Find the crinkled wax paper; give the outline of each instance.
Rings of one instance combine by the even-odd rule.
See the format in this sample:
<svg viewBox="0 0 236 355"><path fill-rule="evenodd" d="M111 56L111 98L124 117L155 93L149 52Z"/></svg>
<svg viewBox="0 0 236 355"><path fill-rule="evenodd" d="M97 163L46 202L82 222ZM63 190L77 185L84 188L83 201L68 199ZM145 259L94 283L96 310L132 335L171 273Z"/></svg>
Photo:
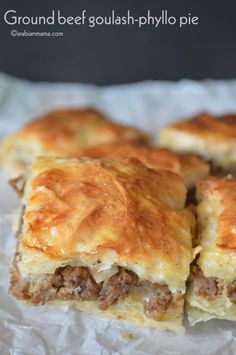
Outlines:
<svg viewBox="0 0 236 355"><path fill-rule="evenodd" d="M8 270L11 257L14 251L15 243L14 234L11 230L8 214L19 205L16 195L7 184L7 177L0 171L0 351L0 355L11 354L17 355L22 354L38 355L51 354L77 354L81 355L114 354L191 354L236 354L236 327L234 322L212 320L205 323L201 323L190 329L186 321L186 335L181 338L170 332L160 332L154 329L144 329L125 322L108 320L88 317L77 310L57 309L46 306L36 307L25 306L8 295L8 287L9 277ZM142 128L149 132L154 134L160 126L178 118L190 116L201 111L209 111L215 114L230 112L236 112L236 81L210 81L196 82L185 80L176 83L168 82L147 82L99 88L95 86L82 84L63 84L31 83L0 74L0 135L3 136L18 128L32 117L52 108L60 106L78 106L91 105L106 112L116 120Z"/></svg>

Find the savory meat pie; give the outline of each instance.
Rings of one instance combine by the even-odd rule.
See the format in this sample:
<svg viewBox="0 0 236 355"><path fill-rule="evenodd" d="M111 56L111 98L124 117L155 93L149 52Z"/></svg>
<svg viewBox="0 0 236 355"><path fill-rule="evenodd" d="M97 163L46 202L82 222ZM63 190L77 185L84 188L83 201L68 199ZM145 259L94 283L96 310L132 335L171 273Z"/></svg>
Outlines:
<svg viewBox="0 0 236 355"><path fill-rule="evenodd" d="M228 115L216 117L209 114L202 114L188 120L179 121L161 129L159 135L159 142L161 145L177 152L186 153L193 153L199 155L212 162L213 168L220 168L226 171L235 173L236 169L236 115Z"/></svg>
<svg viewBox="0 0 236 355"><path fill-rule="evenodd" d="M209 174L209 164L199 157L193 155L183 154L176 154L166 149L157 147L149 147L129 142L123 143L115 143L103 145L97 147L87 148L83 149L77 153L77 157L90 157L94 158L113 157L134 157L140 160L144 164L150 168L155 169L163 168L177 173L183 176L186 185L188 189L192 189L197 181L205 177Z"/></svg>
<svg viewBox="0 0 236 355"><path fill-rule="evenodd" d="M199 203L197 210L198 220L198 243L201 249L198 259L193 266L187 293L188 313L191 324L204 320L215 318L219 318L232 320L236 320L236 179L211 177L197 184L197 196Z"/></svg>
<svg viewBox="0 0 236 355"><path fill-rule="evenodd" d="M3 141L1 156L2 164L15 175L22 173L34 161L35 157L42 155L51 155L61 157L75 157L78 149L119 141L125 141L146 142L148 139L147 135L134 128L127 127L113 122L96 110L89 108L81 109L61 109L50 112L43 116L31 122L15 133L11 135Z"/></svg>
<svg viewBox="0 0 236 355"><path fill-rule="evenodd" d="M71 159L40 157L34 163L23 189L23 212L18 235L18 244L11 272L11 282L10 291L17 298L32 304L39 305L49 302L70 304L81 309L116 319L126 319L142 325L173 330L182 334L183 296L185 292L185 284L193 257L191 238L191 232L194 222L192 213L185 207L186 189L181 176L166 170L155 171L148 168L135 158Z"/></svg>

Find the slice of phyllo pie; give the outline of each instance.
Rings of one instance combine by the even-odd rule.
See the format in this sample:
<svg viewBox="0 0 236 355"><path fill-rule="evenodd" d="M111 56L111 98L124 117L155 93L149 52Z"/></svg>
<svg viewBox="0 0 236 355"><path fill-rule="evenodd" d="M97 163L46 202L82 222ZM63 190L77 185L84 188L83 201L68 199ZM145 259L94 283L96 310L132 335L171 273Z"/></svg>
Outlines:
<svg viewBox="0 0 236 355"><path fill-rule="evenodd" d="M197 209L198 221L198 238L197 242L201 248L200 253L192 268L192 273L190 278L187 297L188 305L188 313L191 324L213 318L236 320L236 179L211 177L207 179L197 183L197 195L199 204Z"/></svg>
<svg viewBox="0 0 236 355"><path fill-rule="evenodd" d="M203 113L187 120L181 120L162 128L159 133L159 138L158 140L160 145L176 152L183 153L194 154L198 155L211 162L212 170L218 174L231 173L236 174L236 114L216 116L207 113Z"/></svg>
<svg viewBox="0 0 236 355"><path fill-rule="evenodd" d="M125 319L142 325L173 330L182 334L183 298L185 291L185 284L193 257L191 229L195 226L192 213L185 208L186 190L182 177L172 172L164 170L153 171L134 158L68 159L49 157L41 157L36 160L24 186L22 215L19 225L17 249L11 271L11 282L10 291L17 298L34 305L41 305L49 302L71 305L90 312L118 319Z"/></svg>

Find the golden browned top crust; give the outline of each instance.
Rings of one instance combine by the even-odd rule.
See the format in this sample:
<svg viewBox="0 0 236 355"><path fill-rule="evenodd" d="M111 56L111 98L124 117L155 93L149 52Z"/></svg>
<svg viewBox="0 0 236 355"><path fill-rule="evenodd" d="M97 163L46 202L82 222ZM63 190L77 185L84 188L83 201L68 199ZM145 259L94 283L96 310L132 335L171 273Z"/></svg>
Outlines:
<svg viewBox="0 0 236 355"><path fill-rule="evenodd" d="M177 155L166 149L162 148L153 147L149 147L133 143L127 142L122 143L113 143L85 149L78 151L77 157L89 157L93 158L116 157L134 157L138 159L147 166L152 169L165 168L169 170L173 171L177 173L181 173L181 165L177 156Z"/></svg>
<svg viewBox="0 0 236 355"><path fill-rule="evenodd" d="M176 153L176 157L177 156L181 166L181 171L184 173L188 171L190 172L201 171L206 170L204 171L209 172L209 164L203 159L197 156L189 154L180 154Z"/></svg>
<svg viewBox="0 0 236 355"><path fill-rule="evenodd" d="M142 263L148 269L157 262L158 257L175 268L178 264L179 272L188 270L188 263L191 258L191 231L192 215L184 209L186 194L186 189L180 176L167 170L153 171L134 158L79 159L66 160L57 158L42 157L37 159L32 169L31 177L26 184L24 198L25 207L24 220L21 243L26 247L37 249L51 257L58 258L97 254L109 249L113 250L122 260L127 262Z"/></svg>
<svg viewBox="0 0 236 355"><path fill-rule="evenodd" d="M176 153L176 157L177 156L180 163L181 169L181 174L184 178L185 183L188 188L193 188L198 180L202 179L208 176L210 172L210 165L203 159L197 156L196 156L189 154L180 154Z"/></svg>
<svg viewBox="0 0 236 355"><path fill-rule="evenodd" d="M60 109L52 111L33 121L11 136L7 139L8 145L13 144L17 140L24 140L27 145L27 139L34 140L39 143L42 149L42 152L65 157L71 157L75 156L78 149L86 147L118 141L147 141L147 135L136 129L124 126L111 121L101 113L91 108L71 109Z"/></svg>
<svg viewBox="0 0 236 355"><path fill-rule="evenodd" d="M175 172L183 176L186 184L189 188L193 186L197 179L205 177L209 174L209 164L199 157L187 154L180 154L172 152L168 149L156 147L148 147L139 145L134 143L127 142L125 143L116 143L104 145L97 147L89 148L78 151L77 157L81 157L83 156L95 158L112 157L134 157L138 159L147 166L152 169L167 169Z"/></svg>
<svg viewBox="0 0 236 355"><path fill-rule="evenodd" d="M221 208L219 216L216 222L217 228L216 232L217 236L216 241L216 245L223 248L236 249L236 179L225 178L209 177L208 179L201 181L197 183L198 199L200 200L207 199L214 200L214 199L218 200Z"/></svg>
<svg viewBox="0 0 236 355"><path fill-rule="evenodd" d="M203 113L191 119L179 121L169 126L177 129L189 132L196 135L201 136L213 137L217 139L218 137L220 138L225 137L229 139L236 139L236 115L225 115L217 117L206 113Z"/></svg>

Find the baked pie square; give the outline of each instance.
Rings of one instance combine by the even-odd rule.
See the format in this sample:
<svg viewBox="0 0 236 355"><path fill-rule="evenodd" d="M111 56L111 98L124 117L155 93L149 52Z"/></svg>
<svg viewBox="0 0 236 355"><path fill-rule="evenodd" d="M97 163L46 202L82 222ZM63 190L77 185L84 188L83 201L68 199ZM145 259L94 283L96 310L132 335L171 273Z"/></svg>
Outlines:
<svg viewBox="0 0 236 355"><path fill-rule="evenodd" d="M199 204L197 208L198 224L198 235L196 243L199 245L200 252L192 268L192 273L189 279L187 297L189 319L192 324L213 318L236 320L236 179L228 178L211 177L197 183L197 196Z"/></svg>
<svg viewBox="0 0 236 355"><path fill-rule="evenodd" d="M49 303L70 305L97 314L112 318L128 320L146 326L172 330L182 334L183 300L186 287L186 281L194 255L192 244L192 230L195 222L191 211L185 208L186 188L181 176L166 170L153 171L134 158L68 159L44 156L36 159L26 180L22 200L23 205L18 234L18 244L11 271L11 281L10 292L17 298L31 304L38 305Z"/></svg>
<svg viewBox="0 0 236 355"><path fill-rule="evenodd" d="M161 146L168 148L176 152L196 154L208 160L212 163L214 169L217 168L223 169L223 171L235 173L236 167L236 115L226 115L218 117L205 113L192 118L193 119L178 121L166 127L160 128L159 138L159 142Z"/></svg>

